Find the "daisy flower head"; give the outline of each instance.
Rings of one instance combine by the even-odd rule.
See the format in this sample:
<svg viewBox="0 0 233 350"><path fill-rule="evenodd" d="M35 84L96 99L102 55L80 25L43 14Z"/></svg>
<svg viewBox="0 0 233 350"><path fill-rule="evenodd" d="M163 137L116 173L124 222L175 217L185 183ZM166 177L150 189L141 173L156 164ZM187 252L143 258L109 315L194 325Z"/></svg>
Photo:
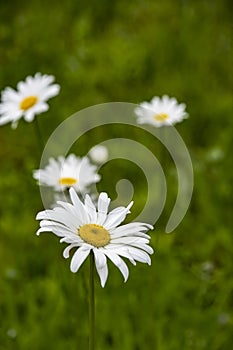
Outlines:
<svg viewBox="0 0 233 350"><path fill-rule="evenodd" d="M33 171L33 177L38 181L39 185L50 186L56 191L63 191L69 187L73 187L78 192L85 192L88 186L99 181L101 176L96 173L97 166L90 163L88 157L78 157L73 154L71 154L66 158L60 155L57 160L50 157L48 165L46 165L44 169L38 169Z"/></svg>
<svg viewBox="0 0 233 350"><path fill-rule="evenodd" d="M64 242L68 244L63 253L64 258L68 258L71 248L76 249L72 257L70 265L70 270L75 273L80 267L91 252L94 254L96 268L99 276L102 287L104 287L108 276L108 271L107 258L111 260L121 272L125 281L128 279L129 271L125 262L122 258L127 258L135 265L137 261L151 265L151 260L149 254L153 254L153 250L148 244L151 237L144 232L154 228L150 225L145 223L135 222L121 225L133 204L133 201L126 207L118 207L112 211L108 212L109 205L111 200L106 193L102 192L99 196L96 207L93 203L89 195L86 195L84 203L80 201L79 197L73 188L70 188L71 203L65 202L57 202L58 206L52 210L50 209L38 213L36 219L40 220L40 228L37 232L37 236L42 232L51 232L60 237L60 242Z"/></svg>
<svg viewBox="0 0 233 350"><path fill-rule="evenodd" d="M162 96L162 98L158 97L154 97L150 102L142 102L139 107L135 108L135 113L137 116L137 120L138 124L150 124L156 127L166 126L173 125L179 122L188 117L188 116L185 110L186 106L184 103L178 104L177 100L173 97L171 98L166 95Z"/></svg>
<svg viewBox="0 0 233 350"><path fill-rule="evenodd" d="M90 151L89 150L89 155L93 162L96 162L97 164L101 164L107 161L108 159L108 150L105 146L101 145L97 145L93 147L92 147Z"/></svg>
<svg viewBox="0 0 233 350"><path fill-rule="evenodd" d="M35 115L39 114L48 110L49 106L46 101L52 97L56 96L60 90L60 86L57 84L52 84L54 80L54 76L50 75L43 75L40 73L36 73L34 77L28 76L25 81L22 81L17 84L17 90L15 90L10 87L5 88L2 92L1 96L0 111L0 126L9 122L13 123L12 124L12 128L16 128L20 119L23 118L28 122L33 122Z"/></svg>

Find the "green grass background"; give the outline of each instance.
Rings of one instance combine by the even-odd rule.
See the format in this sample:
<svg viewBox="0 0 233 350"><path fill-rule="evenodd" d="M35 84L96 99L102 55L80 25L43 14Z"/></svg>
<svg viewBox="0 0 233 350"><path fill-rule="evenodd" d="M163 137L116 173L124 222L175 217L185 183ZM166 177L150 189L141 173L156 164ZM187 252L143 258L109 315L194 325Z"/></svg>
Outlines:
<svg viewBox="0 0 233 350"><path fill-rule="evenodd" d="M175 197L176 187L170 173L172 162L167 162L168 199L163 214L152 233L152 245L155 249L151 267L141 264L130 268L130 279L125 285L118 270L109 263L110 271L106 287L102 289L96 277L96 349L155 350L205 349L212 350L230 350L233 343L233 237L231 228L232 170L232 135L233 127L232 108L233 74L232 18L233 4L231 0L169 0L163 1L144 0L126 1L122 0L60 1L13 1L1 2L0 39L0 88L13 87L27 76L40 72L54 75L61 88L60 95L50 101L50 110L38 118L45 140L60 123L76 111L99 103L119 101L137 103L165 93L186 103L190 118L176 127L189 149L193 161L195 184L191 206L180 226L170 235L163 233ZM0 128L0 333L0 350L88 349L88 263L85 263L78 274L71 274L68 262L62 258L63 246L53 234L45 234L39 238L35 235L38 225L34 217L42 207L39 190L31 175L33 169L38 168L40 157L32 123L20 122L18 128L13 131L8 124ZM133 171L128 165L118 162L106 171L101 189L107 189L113 195L111 171L120 178ZM105 134L101 131L83 140L78 150L82 156L87 148L103 139ZM145 182L139 173L133 177L136 185L135 201L137 206L145 190ZM150 142L143 139L148 148Z"/></svg>

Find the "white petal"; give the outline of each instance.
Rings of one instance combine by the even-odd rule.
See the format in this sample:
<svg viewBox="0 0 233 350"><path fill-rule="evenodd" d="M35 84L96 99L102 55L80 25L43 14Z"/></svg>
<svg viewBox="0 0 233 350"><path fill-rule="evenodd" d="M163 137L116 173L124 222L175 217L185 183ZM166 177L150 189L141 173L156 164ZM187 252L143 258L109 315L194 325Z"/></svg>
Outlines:
<svg viewBox="0 0 233 350"><path fill-rule="evenodd" d="M20 99L18 92L11 88L12 87L7 87L2 93L2 101L4 102L8 102L10 101L15 103L19 103Z"/></svg>
<svg viewBox="0 0 233 350"><path fill-rule="evenodd" d="M46 101L52 97L56 96L56 94L57 96L60 90L60 86L58 84L54 84L50 86L44 90L41 94L40 98L44 101Z"/></svg>
<svg viewBox="0 0 233 350"><path fill-rule="evenodd" d="M128 246L129 251L133 258L134 260L144 263L148 263L146 264L151 265L151 260L149 255L145 252L140 249L130 246L129 248Z"/></svg>
<svg viewBox="0 0 233 350"><path fill-rule="evenodd" d="M108 257L115 265L121 272L124 278L125 283L126 282L128 278L129 274L129 272L128 268L126 264L123 260L123 259L118 256L114 251L108 251L106 248L104 252Z"/></svg>
<svg viewBox="0 0 233 350"><path fill-rule="evenodd" d="M121 222L125 220L126 215L130 212L130 208L132 207L133 203L132 201L126 208L124 207L119 207L113 210L109 213L104 225L107 228L105 229L110 229L114 228L119 225L120 225Z"/></svg>
<svg viewBox="0 0 233 350"><path fill-rule="evenodd" d="M109 244L107 247L108 250L113 251L118 255L119 255L126 258L134 265L136 265L136 263L133 258L131 254L130 253L129 248L128 250L127 246L119 244L117 245L113 244Z"/></svg>
<svg viewBox="0 0 233 350"><path fill-rule="evenodd" d="M32 109L28 109L24 116L25 121L30 122L32 122L34 120L35 114L33 110Z"/></svg>
<svg viewBox="0 0 233 350"><path fill-rule="evenodd" d="M107 193L103 192L101 193L100 194L98 200L98 209L97 220L97 224L102 225L106 219L109 205L111 200L108 197Z"/></svg>
<svg viewBox="0 0 233 350"><path fill-rule="evenodd" d="M52 229L51 229L47 227L41 227L41 228L37 230L36 235L38 235L39 237L40 233L45 232L52 232Z"/></svg>
<svg viewBox="0 0 233 350"><path fill-rule="evenodd" d="M9 122L18 123L19 119L21 118L23 114L22 111L18 111L19 110L15 111L12 112L10 110L8 113L4 114L0 117L0 125L3 125Z"/></svg>
<svg viewBox="0 0 233 350"><path fill-rule="evenodd" d="M147 244L143 244L143 245L139 243L137 244L138 243L134 243L133 246L140 249L145 251L150 254L153 254L154 252L153 248Z"/></svg>
<svg viewBox="0 0 233 350"><path fill-rule="evenodd" d="M38 213L36 217L36 220L41 220L41 219L53 221L55 226L57 224L55 223L60 223L69 228L75 233L76 232L78 227L79 227L79 221L78 221L76 216L72 214L72 212L60 207L55 207L53 210L49 209Z"/></svg>
<svg viewBox="0 0 233 350"><path fill-rule="evenodd" d="M137 236L146 238L150 239L150 236L140 231L146 231L149 229L153 229L153 226L152 226L148 224L137 222L133 222L123 225L122 225L116 228L111 231L111 237L114 238L122 237L127 236Z"/></svg>
<svg viewBox="0 0 233 350"><path fill-rule="evenodd" d="M94 248L93 250L94 254L96 267L98 274L100 278L102 288L103 287L104 287L108 276L108 272L107 261L106 257L98 248Z"/></svg>
<svg viewBox="0 0 233 350"><path fill-rule="evenodd" d="M78 270L89 254L90 253L90 249L85 249L79 248L74 254L71 260L70 269L74 273L78 271Z"/></svg>
<svg viewBox="0 0 233 350"><path fill-rule="evenodd" d="M63 252L63 257L67 259L68 257L69 259L69 254L71 249L75 247L77 247L77 245L75 244L71 244L65 248Z"/></svg>
<svg viewBox="0 0 233 350"><path fill-rule="evenodd" d="M77 228L83 225L83 218L81 218L80 213L72 204L65 202L61 201L57 201L57 205L58 204L64 208L69 216L69 221L73 223L73 227L75 230L75 232Z"/></svg>
<svg viewBox="0 0 233 350"><path fill-rule="evenodd" d="M73 204L77 209L78 213L79 211L79 216L83 223L88 224L90 221L87 213L83 204L80 200L77 194L73 188L70 188L69 193L70 193L70 197Z"/></svg>
<svg viewBox="0 0 233 350"><path fill-rule="evenodd" d="M98 201L98 212L100 212L105 214L108 212L108 208L110 201L110 197L109 199L107 193L103 192L101 193L100 193Z"/></svg>
<svg viewBox="0 0 233 350"><path fill-rule="evenodd" d="M90 216L90 221L95 223L97 219L97 214L95 206L92 201L89 195L87 194L85 198L85 206Z"/></svg>
<svg viewBox="0 0 233 350"><path fill-rule="evenodd" d="M149 240L145 238L132 236L124 237L123 237L112 239L111 238L111 243L113 244L115 243L120 244L133 245L138 243L139 244L144 244L149 243Z"/></svg>

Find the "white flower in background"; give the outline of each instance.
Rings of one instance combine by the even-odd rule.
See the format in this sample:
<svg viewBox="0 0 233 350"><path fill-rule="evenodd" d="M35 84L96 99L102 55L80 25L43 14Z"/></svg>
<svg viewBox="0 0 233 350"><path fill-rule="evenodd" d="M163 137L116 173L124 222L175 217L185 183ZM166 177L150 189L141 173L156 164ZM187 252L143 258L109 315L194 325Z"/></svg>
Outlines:
<svg viewBox="0 0 233 350"><path fill-rule="evenodd" d="M108 208L111 201L107 194L103 192L99 195L97 209L87 194L83 204L72 187L70 190L71 203L63 202L57 202L59 206L51 210L49 209L38 213L36 219L41 220L40 224L40 228L37 232L37 236L42 232L52 232L59 237L61 237L60 241L69 244L65 249L63 253L64 258L68 258L71 249L75 248L76 250L72 257L70 267L71 271L75 273L93 250L96 268L99 275L102 287L105 285L108 275L107 257L119 268L126 282L128 278L129 272L126 264L121 257L127 258L135 265L137 261L151 265L151 260L149 254L153 254L153 250L148 244L151 237L144 232L154 228L150 225L145 223L134 222L119 226L124 220L130 209L133 204L133 201L126 207L118 207L108 213Z"/></svg>
<svg viewBox="0 0 233 350"><path fill-rule="evenodd" d="M35 115L39 114L48 110L50 106L45 102L52 97L56 96L60 90L60 86L57 84L52 84L54 80L54 76L50 75L43 75L40 73L36 73L34 77L28 76L25 81L22 81L17 84L17 90L15 90L10 87L5 88L2 92L1 98L0 109L0 125L7 124L5 123L11 122L13 128L16 128L20 119L24 117L25 121L30 122L34 120Z"/></svg>
<svg viewBox="0 0 233 350"><path fill-rule="evenodd" d="M224 157L225 156L224 152L221 148L217 147L215 147L208 150L207 151L206 156L206 160L212 162L216 162L221 161Z"/></svg>
<svg viewBox="0 0 233 350"><path fill-rule="evenodd" d="M77 157L73 154L71 154L66 158L62 157L64 156L59 156L57 160L51 157L47 166L43 169L34 170L33 176L39 183L39 185L43 185L53 187L57 191L63 191L70 187L74 187L75 191L84 192L88 186L99 181L101 176L96 173L97 166L92 165L87 157Z"/></svg>
<svg viewBox="0 0 233 350"><path fill-rule="evenodd" d="M228 324L231 320L230 315L227 313L221 313L218 315L218 319L217 320L219 324L224 325Z"/></svg>
<svg viewBox="0 0 233 350"><path fill-rule="evenodd" d="M16 338L18 333L16 329L12 328L11 328L7 330L7 333L8 337L12 338Z"/></svg>
<svg viewBox="0 0 233 350"><path fill-rule="evenodd" d="M101 164L107 161L108 157L108 150L105 146L101 145L96 145L89 151L89 155L92 161L97 162L95 163Z"/></svg>
<svg viewBox="0 0 233 350"><path fill-rule="evenodd" d="M175 98L171 98L165 95L161 97L163 98L155 97L153 98L150 103L146 102L141 103L140 106L135 109L135 113L138 117L137 120L138 124L150 124L156 127L159 127L167 125L173 125L177 123L182 121L183 119L188 117L188 116L185 110L186 106L185 104L179 104Z"/></svg>

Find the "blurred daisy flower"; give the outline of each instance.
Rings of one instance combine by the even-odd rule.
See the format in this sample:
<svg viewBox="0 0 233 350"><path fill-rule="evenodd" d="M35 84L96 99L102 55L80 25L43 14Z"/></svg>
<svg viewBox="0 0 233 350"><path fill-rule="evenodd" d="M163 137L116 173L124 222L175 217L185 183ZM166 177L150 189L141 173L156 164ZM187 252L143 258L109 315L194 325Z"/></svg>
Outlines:
<svg viewBox="0 0 233 350"><path fill-rule="evenodd" d="M93 147L92 147L90 151L89 150L89 155L92 161L96 162L97 164L101 164L107 161L108 157L108 150L105 146L101 145L97 145Z"/></svg>
<svg viewBox="0 0 233 350"><path fill-rule="evenodd" d="M39 114L48 110L50 106L45 102L52 97L56 96L60 90L60 86L57 84L52 84L54 80L54 76L50 75L43 75L40 73L36 73L34 77L28 76L25 81L22 81L17 84L17 91L9 87L5 88L2 92L1 96L0 111L0 126L9 122L13 123L12 124L12 128L16 128L20 119L24 117L25 121L30 122L34 120L35 115Z"/></svg>
<svg viewBox="0 0 233 350"><path fill-rule="evenodd" d="M111 201L107 194L103 192L99 195L97 207L94 205L89 195L86 195L84 203L81 202L75 190L71 187L70 191L71 203L61 201L56 204L60 205L52 210L49 209L38 213L36 219L41 220L40 224L40 228L37 232L37 236L42 232L52 232L59 237L61 237L60 241L69 244L65 249L63 253L64 258L68 258L71 249L75 248L76 250L72 257L70 267L71 271L75 273L80 267L91 252L93 250L96 268L99 275L102 287L104 287L108 276L108 272L107 257L111 260L121 272L125 281L128 279L129 271L127 266L122 257L127 258L135 265L137 261L151 265L151 260L149 254L153 254L153 250L148 244L151 237L144 232L154 228L150 225L145 223L135 222L121 225L133 204L133 201L126 207L118 207L108 213L108 208Z"/></svg>
<svg viewBox="0 0 233 350"><path fill-rule="evenodd" d="M188 117L188 116L185 110L186 106L185 104L178 104L177 100L173 97L171 98L166 95L162 96L162 98L156 97L153 98L150 103L146 102L141 103L140 106L135 109L135 113L138 117L137 120L138 124L150 124L156 127L159 127L167 125L173 125L177 123L182 121L183 119Z"/></svg>
<svg viewBox="0 0 233 350"><path fill-rule="evenodd" d="M91 163L87 157L77 157L73 154L71 154L66 158L62 157L64 156L59 156L57 160L51 157L47 166L43 169L34 170L33 176L39 183L39 185L43 185L53 187L57 191L63 191L70 187L74 187L75 190L79 192L84 192L88 186L99 181L101 176L96 173L97 167Z"/></svg>

